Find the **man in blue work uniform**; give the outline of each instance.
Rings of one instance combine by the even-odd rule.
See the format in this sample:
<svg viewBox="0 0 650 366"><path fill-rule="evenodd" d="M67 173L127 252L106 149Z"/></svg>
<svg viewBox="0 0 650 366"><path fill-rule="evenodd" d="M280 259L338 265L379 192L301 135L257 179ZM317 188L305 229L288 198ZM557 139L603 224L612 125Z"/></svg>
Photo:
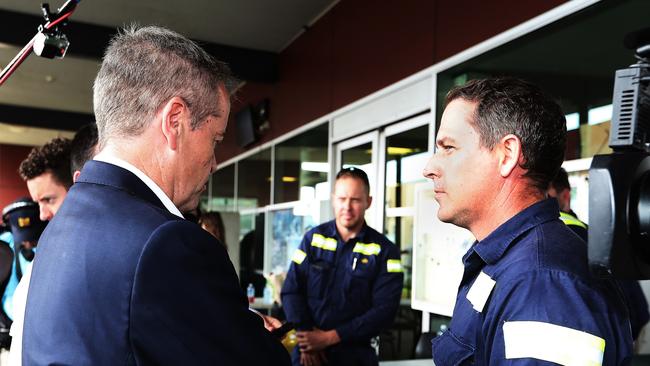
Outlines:
<svg viewBox="0 0 650 366"><path fill-rule="evenodd" d="M560 219L576 234L586 243L588 242L588 225L580 220L571 208L571 187L569 181L567 172L561 167L559 172L550 183L547 193L549 197L555 198L558 202L560 210ZM619 280L617 281L623 293L624 298L628 306L632 333L632 337L636 341L645 325L650 319L650 314L647 301L638 281L634 280Z"/></svg>
<svg viewBox="0 0 650 366"><path fill-rule="evenodd" d="M501 78L471 81L449 92L436 140L437 150L425 168L424 175L434 181L435 197L440 206L438 216L441 220L469 229L477 240L463 258L465 268L449 329L432 342L433 360L437 366L470 364L489 365L618 365L628 363L632 350L632 339L627 309L619 294L620 290L612 280L593 278L588 271L587 247L559 218L559 209L556 199L545 199L547 186L563 162L566 140L565 118L561 108L536 87L517 79Z"/></svg>
<svg viewBox="0 0 650 366"><path fill-rule="evenodd" d="M390 326L398 309L403 280L399 248L378 232L366 225L364 215L371 202L367 174L358 168L346 168L337 173L332 202L336 219L320 225L307 233L295 254L282 289L282 301L288 320L296 325L298 344L292 355L292 365L316 366L323 365L349 366L356 365L377 365L378 361L374 350L370 345L371 338L379 334L381 329Z"/></svg>

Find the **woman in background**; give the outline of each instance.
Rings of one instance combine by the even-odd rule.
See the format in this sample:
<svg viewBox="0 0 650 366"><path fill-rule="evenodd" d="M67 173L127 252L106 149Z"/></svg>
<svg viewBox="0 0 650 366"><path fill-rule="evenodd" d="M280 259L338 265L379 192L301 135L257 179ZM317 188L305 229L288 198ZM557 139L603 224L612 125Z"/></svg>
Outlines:
<svg viewBox="0 0 650 366"><path fill-rule="evenodd" d="M201 227L212 235L220 241L224 246L227 251L227 243L226 245L224 226L222 218L219 212L207 212L201 214L198 222Z"/></svg>

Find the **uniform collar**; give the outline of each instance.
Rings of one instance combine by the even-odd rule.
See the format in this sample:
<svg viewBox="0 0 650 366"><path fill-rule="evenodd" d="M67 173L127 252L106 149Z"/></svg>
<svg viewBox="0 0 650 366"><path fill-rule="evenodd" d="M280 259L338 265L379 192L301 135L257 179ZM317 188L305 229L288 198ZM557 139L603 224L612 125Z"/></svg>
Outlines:
<svg viewBox="0 0 650 366"><path fill-rule="evenodd" d="M338 241L343 242L342 238L340 236L336 227L336 223L335 219L330 221L327 227L327 232L323 234L325 234L329 237L337 238ZM353 239L359 242L363 242L368 230L368 226L364 219L364 223L360 231Z"/></svg>
<svg viewBox="0 0 650 366"><path fill-rule="evenodd" d="M534 204L525 209L501 225L484 239L474 245L466 257L470 256L472 251L477 253L484 262L488 264L494 264L501 258L512 243L520 236L532 228L550 220L557 219L559 215L559 207L556 199L545 199Z"/></svg>

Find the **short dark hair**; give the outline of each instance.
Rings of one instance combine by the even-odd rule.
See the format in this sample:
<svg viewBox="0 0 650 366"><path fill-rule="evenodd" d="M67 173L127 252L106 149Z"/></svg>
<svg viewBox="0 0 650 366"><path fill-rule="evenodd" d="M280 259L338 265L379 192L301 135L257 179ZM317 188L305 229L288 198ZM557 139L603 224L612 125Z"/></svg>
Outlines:
<svg viewBox="0 0 650 366"><path fill-rule="evenodd" d="M566 189L571 189L570 182L569 184L568 174L564 168L560 167L560 168L554 179L551 181L549 185L558 193Z"/></svg>
<svg viewBox="0 0 650 366"><path fill-rule="evenodd" d="M361 180L367 193L370 194L370 187L369 180L367 174L363 170L356 167L347 167L342 169L337 173L335 181L337 181L341 178L349 177Z"/></svg>
<svg viewBox="0 0 650 366"><path fill-rule="evenodd" d="M71 140L66 138L55 138L50 141L41 147L34 147L30 152L27 158L21 162L19 169L19 173L22 179L26 181L33 179L47 172L51 172L54 178L63 186L68 190L72 184L72 177L70 171L70 162Z"/></svg>
<svg viewBox="0 0 650 366"><path fill-rule="evenodd" d="M524 160L520 167L526 170L525 176L529 178L537 189L545 192L550 181L554 178L564 159L566 140L566 120L560 106L538 87L523 80L507 77L472 80L462 86L456 87L449 91L446 98L447 104L456 99L477 103L474 116L471 122L480 136L481 145L491 150L501 138L512 133L521 140Z"/></svg>
<svg viewBox="0 0 650 366"><path fill-rule="evenodd" d="M72 175L76 171L81 171L81 170L86 162L94 157L95 147L97 146L98 138L97 126L94 122L83 125L76 133L71 144L71 167L70 167Z"/></svg>

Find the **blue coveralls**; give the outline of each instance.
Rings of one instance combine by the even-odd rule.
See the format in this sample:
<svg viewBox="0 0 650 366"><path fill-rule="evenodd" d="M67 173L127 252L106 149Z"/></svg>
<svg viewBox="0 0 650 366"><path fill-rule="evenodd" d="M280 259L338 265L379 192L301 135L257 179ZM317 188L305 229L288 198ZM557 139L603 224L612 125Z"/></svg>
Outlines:
<svg viewBox="0 0 650 366"><path fill-rule="evenodd" d="M433 360L437 366L473 364L482 365L549 365L553 364L576 365L619 365L628 363L632 353L632 338L627 310L618 287L613 281L593 278L588 271L587 246L558 219L559 209L556 199L549 199L537 203L524 210L499 227L483 240L474 244L463 258L465 268L449 329L432 341Z"/></svg>
<svg viewBox="0 0 650 366"><path fill-rule="evenodd" d="M390 326L398 309L403 283L403 276L399 248L382 235L365 224L360 233L346 243L342 241L336 229L335 220L320 225L308 232L295 253L282 289L282 300L287 320L295 324L298 330L310 330L315 327L324 330L336 329L342 342L327 349L326 354L329 364L338 366L355 365L378 365L377 357L370 344L371 338L379 334L380 330ZM292 355L292 363L299 366L300 350L296 347Z"/></svg>
<svg viewBox="0 0 650 366"><path fill-rule="evenodd" d="M617 282L621 289L628 307L633 339L636 340L645 324L650 320L650 314L647 301L638 281L634 280L628 280L618 279ZM588 241L588 225L578 219L574 212L560 212L560 218L567 226L570 229L586 242Z"/></svg>

